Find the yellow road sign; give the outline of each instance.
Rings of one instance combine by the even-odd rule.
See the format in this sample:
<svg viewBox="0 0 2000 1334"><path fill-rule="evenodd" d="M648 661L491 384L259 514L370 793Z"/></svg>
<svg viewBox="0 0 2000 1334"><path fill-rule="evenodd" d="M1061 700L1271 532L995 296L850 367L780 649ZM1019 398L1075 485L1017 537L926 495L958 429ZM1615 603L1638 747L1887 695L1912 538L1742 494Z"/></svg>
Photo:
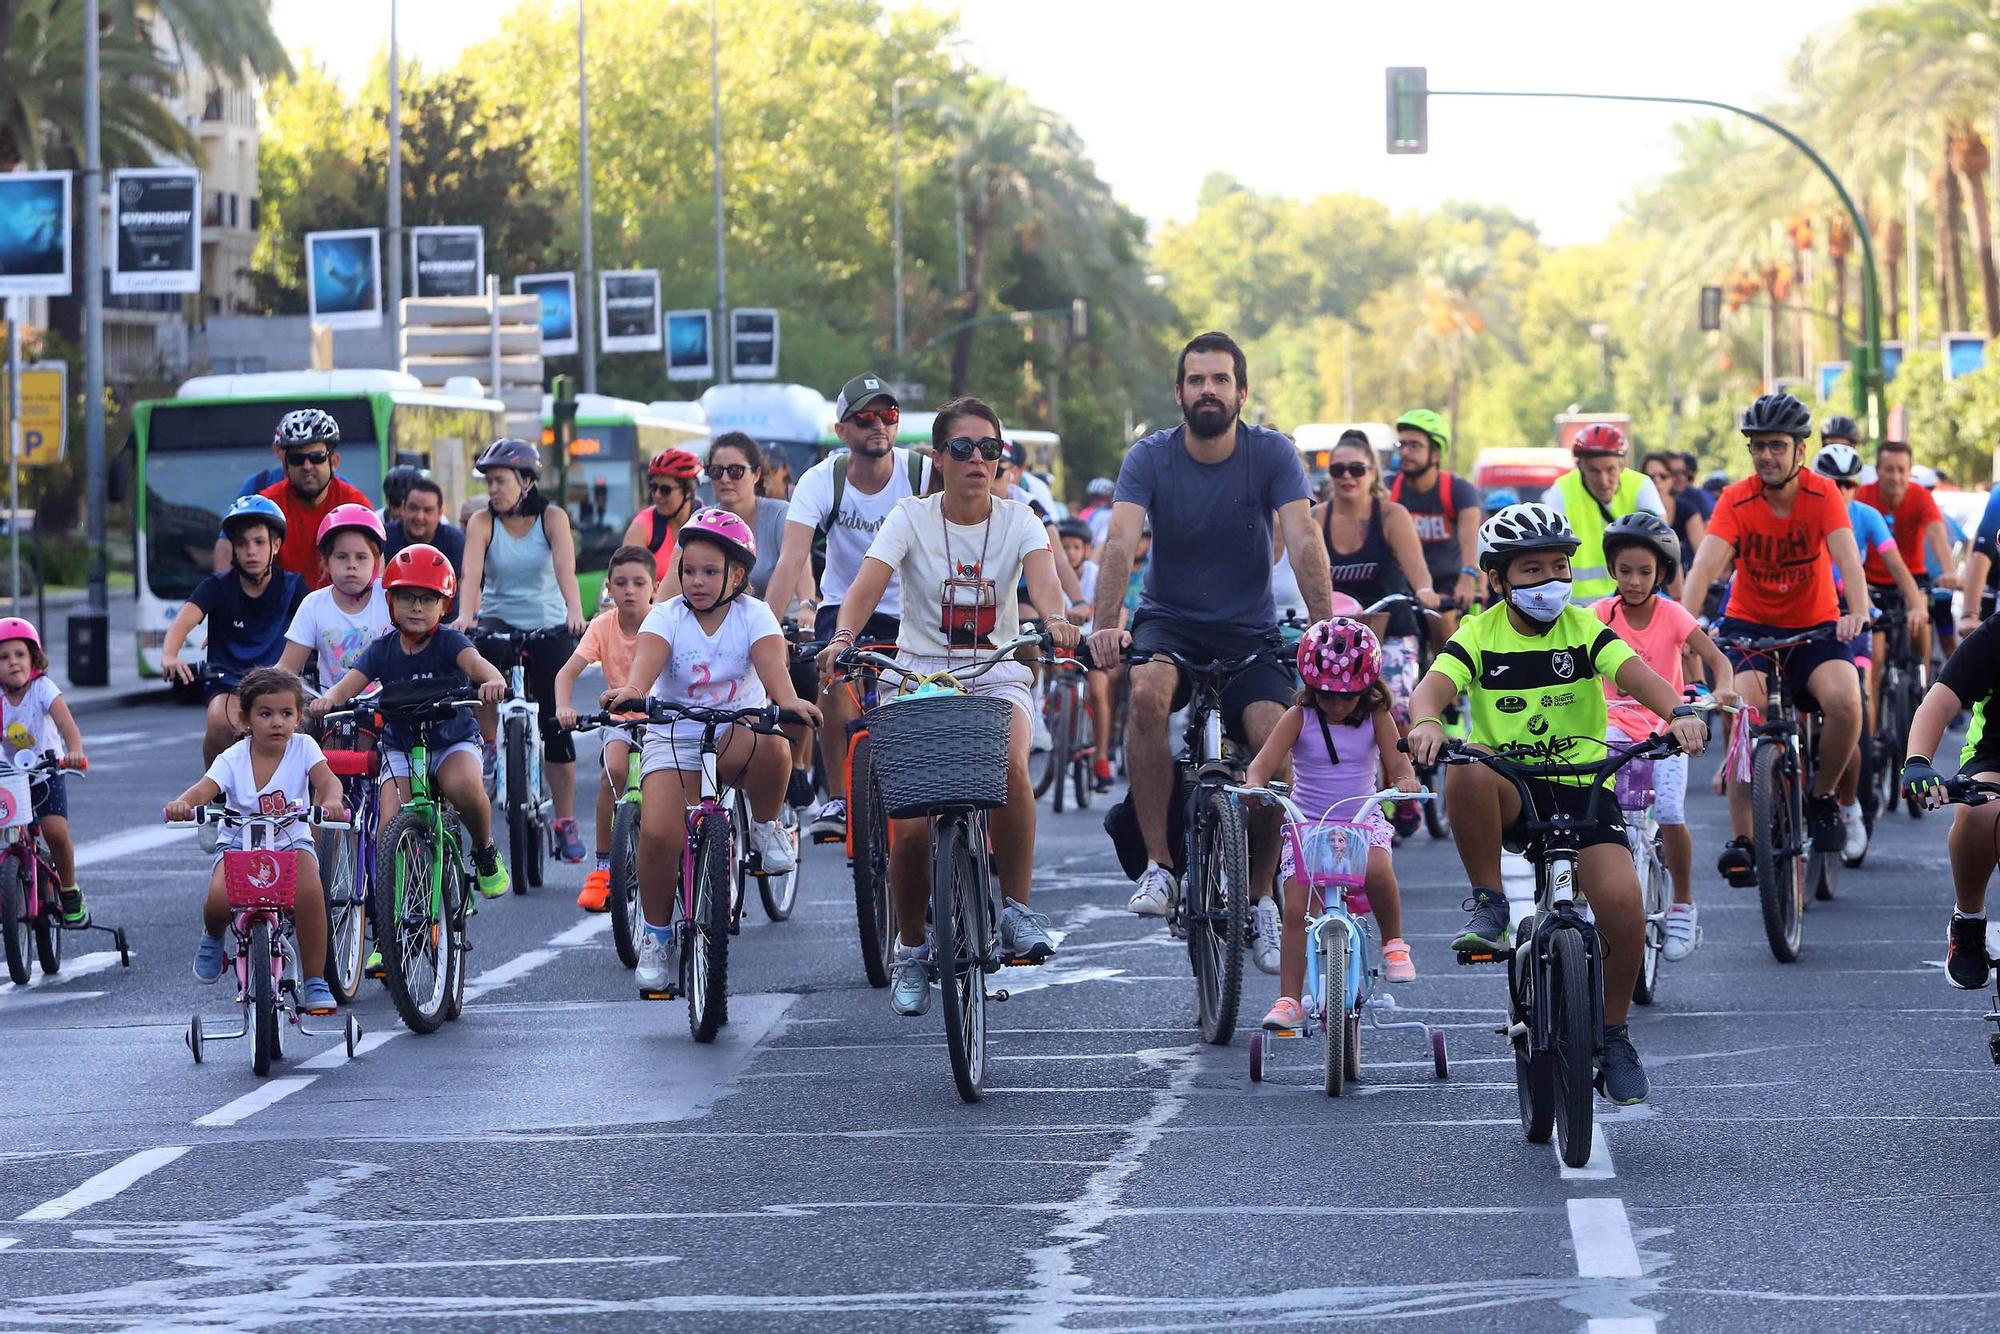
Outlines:
<svg viewBox="0 0 2000 1334"><path fill-rule="evenodd" d="M23 452L18 462L24 467L52 464L63 459L66 442L67 407L66 390L66 363L40 362L24 366L22 377ZM7 444L12 439L9 412L11 400L5 363L0 361L0 461L4 461Z"/></svg>

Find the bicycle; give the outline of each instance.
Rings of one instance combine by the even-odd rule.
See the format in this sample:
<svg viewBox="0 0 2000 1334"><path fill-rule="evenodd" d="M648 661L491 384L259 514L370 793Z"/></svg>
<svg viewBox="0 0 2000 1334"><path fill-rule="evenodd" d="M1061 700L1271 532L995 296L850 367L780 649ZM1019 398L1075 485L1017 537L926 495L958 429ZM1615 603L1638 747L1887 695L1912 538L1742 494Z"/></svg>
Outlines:
<svg viewBox="0 0 2000 1334"><path fill-rule="evenodd" d="M1006 700L967 694L964 683L1015 657L1023 648L1052 645L1046 634L1021 634L983 658L933 673L918 672L878 652L850 647L836 659L845 668L864 664L897 677L906 692L880 705L873 722L879 752L876 773L883 809L894 819L927 818L931 823L930 973L943 995L944 1025L954 1083L963 1102L978 1102L984 1095L987 977L1003 966L1034 965L1038 960L1005 958L1000 954L1000 887L992 856L988 811L1006 805L1013 705ZM1004 1002L1009 994L1001 988L991 998Z"/></svg>
<svg viewBox="0 0 2000 1334"><path fill-rule="evenodd" d="M1182 753L1175 760L1175 792L1183 795L1186 816L1180 869L1182 890L1168 918L1169 932L1187 941L1196 994L1197 1022L1205 1042L1225 1046L1233 1036L1240 997L1244 948L1250 936L1248 909L1249 860L1243 811L1228 787L1242 783L1242 770L1234 746L1224 736L1222 698L1231 682L1257 665L1276 662L1291 671L1293 664L1279 651L1265 650L1234 659L1203 663L1164 649L1123 655L1128 666L1157 660L1171 663L1191 682Z"/></svg>
<svg viewBox="0 0 2000 1334"><path fill-rule="evenodd" d="M1431 800L1436 793L1404 793L1394 787L1336 803L1315 820L1305 815L1290 798L1288 785L1276 782L1265 788L1233 787L1228 790L1243 800L1274 806L1284 813L1300 877L1308 883L1306 974L1300 1002L1307 1021L1302 1030L1254 1031L1249 1040L1250 1079L1263 1081L1269 1041L1281 1038L1322 1036L1322 1085L1327 1097L1338 1097L1360 1074L1362 1016L1376 1029L1413 1028L1424 1031L1437 1079L1449 1077L1445 1032L1420 1021L1384 1021L1379 1014L1395 1010L1392 996L1375 988L1381 971L1379 949L1367 921L1366 870L1370 845L1365 827L1330 817L1337 808L1355 803L1362 807L1389 799Z"/></svg>
<svg viewBox="0 0 2000 1334"><path fill-rule="evenodd" d="M304 978L298 955L294 914L297 880L297 850L276 848L272 842L289 826L305 822L318 829L344 829L347 823L326 820L318 807L293 805L276 812L248 814L218 803L196 808L192 820L169 822L174 827L214 826L244 830L245 847L223 853L224 884L230 910L234 969L242 1023L235 1032L207 1032L198 1013L191 1017L184 1039L196 1064L203 1063L207 1041L251 1038L251 1071L261 1078L283 1057L283 1029L287 1022L305 1036L330 1036L339 1031L350 1059L355 1055L362 1031L354 1013L346 1012L339 1030L308 1027L300 1005Z"/></svg>
<svg viewBox="0 0 2000 1334"><path fill-rule="evenodd" d="M541 706L529 695L525 678L530 644L570 636L566 627L557 626L531 631L494 627L475 627L468 636L485 657L511 663L505 670L509 693L499 706L498 750L488 793L496 814L505 824L511 888L518 895L542 885L544 862L553 844L554 807L544 774L544 742L539 725Z"/></svg>
<svg viewBox="0 0 2000 1334"><path fill-rule="evenodd" d="M1088 707L1087 667L1072 654L1062 652L1051 661L1040 699L1051 742L1047 750L1030 752L1030 775L1037 799L1050 792L1053 812L1061 814L1065 807L1065 787L1073 791L1077 809L1089 809L1095 784L1091 765L1095 752L1090 736L1090 719Z"/></svg>
<svg viewBox="0 0 2000 1334"><path fill-rule="evenodd" d="M34 813L33 791L66 769L55 752L47 752L39 759L24 764L0 765L0 929L9 976L16 985L26 986L31 979L30 962L38 962L44 977L58 974L62 963L64 931L100 930L112 935L122 968L131 966L125 930L89 922L71 927L63 922L60 905L61 884ZM82 779L88 771L78 769L66 771Z"/></svg>
<svg viewBox="0 0 2000 1334"><path fill-rule="evenodd" d="M1535 746L1516 745L1490 752L1448 739L1438 757L1443 765L1483 764L1514 786L1521 800L1520 824L1527 837L1523 852L1535 875L1535 910L1516 925L1513 947L1503 955L1478 950L1457 952L1460 964L1508 962L1510 1008L1505 1033L1513 1044L1520 1119L1527 1142L1540 1144L1556 1136L1562 1161L1574 1169L1588 1161L1593 1133L1594 1072L1601 1052L1603 1021L1602 946L1594 925L1577 906L1578 832L1596 822L1559 811L1544 817L1530 779L1587 778L1592 812L1619 770L1634 761L1665 758L1679 749L1670 737L1661 736L1631 747L1619 747L1593 737L1551 738ZM1594 764L1564 763L1560 757L1578 743L1605 746L1607 758Z"/></svg>
<svg viewBox="0 0 2000 1334"><path fill-rule="evenodd" d="M2000 784L1979 780L1963 774L1944 779L1946 798L1950 802L1972 806L1981 805L2000 797ZM1996 1025L1996 1031L1988 1035L1987 1044L1990 1057L1996 1066L2000 1066L2000 969L1994 972L1995 994L1983 1021Z"/></svg>
<svg viewBox="0 0 2000 1334"><path fill-rule="evenodd" d="M379 832L378 753L373 745L333 745L334 738L356 744L362 739L358 728L353 727L354 709L331 711L323 721L346 722L348 728L324 727L323 753L332 772L341 780L348 821L343 827L321 826L332 831L323 844L323 887L328 917L328 951L325 978L338 1004L349 1005L357 998L366 975L367 942L371 932L379 936L374 920L373 898L376 879L376 839Z"/></svg>
<svg viewBox="0 0 2000 1334"><path fill-rule="evenodd" d="M681 861L680 892L670 930L678 964L677 981L648 999L688 1000L690 1033L696 1042L712 1042L727 1018L728 938L737 932L740 913L735 866L739 847L748 844L748 797L738 789L725 788L719 779L719 729L736 724L761 733L782 735L780 723L804 721L773 706L720 710L650 698L644 700L644 723L658 725L684 720L701 725L701 795L686 811L687 835ZM628 720L621 715L638 712L637 704L622 708L619 715L600 713L579 720L599 726L619 726ZM740 854L751 863L750 876L762 876L755 851Z"/></svg>
<svg viewBox="0 0 2000 1334"><path fill-rule="evenodd" d="M1421 804L1422 818L1428 834L1434 841L1450 838L1450 827L1440 770L1437 765L1423 766L1412 765L1419 784L1435 794L1434 800ZM1427 608L1410 593L1390 593L1364 609L1358 615L1367 617L1390 612L1401 606L1409 607L1420 619L1442 620L1445 613L1461 610L1462 605L1456 598L1439 596L1437 608ZM1428 673L1436 655L1430 636L1422 626L1416 636L1418 647L1418 680ZM1464 704L1457 703L1445 712L1457 732L1463 733ZM1407 700L1398 702L1398 707L1406 709ZM1398 822L1399 833L1404 830L1403 822ZM1414 826L1407 832L1414 834Z"/></svg>
<svg viewBox="0 0 2000 1334"><path fill-rule="evenodd" d="M889 887L888 862L891 836L888 819L881 806L870 727L871 715L881 702L879 675L868 659L857 659L842 677L856 690L860 716L848 724L846 851L853 877L858 933L865 975L872 987L888 987L897 939L894 902ZM854 645L878 660L894 662L881 652L890 645ZM817 656L827 643L801 645L800 652Z"/></svg>
<svg viewBox="0 0 2000 1334"><path fill-rule="evenodd" d="M1883 660L1875 666L1879 676L1879 705L1872 742L1874 771L1883 792L1878 807L1883 814L1894 810L1900 794L1910 819L1921 818L1923 807L1917 800L1898 793L1898 782L1905 757L1905 740L1924 692L1910 640L1907 608L1897 607L1879 611L1873 626L1885 635Z"/></svg>
<svg viewBox="0 0 2000 1334"><path fill-rule="evenodd" d="M1747 745L1752 812L1753 872L1769 946L1778 962L1796 962L1802 945L1802 919L1809 898L1831 900L1841 871L1840 851L1822 853L1813 848L1805 827L1804 804L1817 760L1818 716L1796 710L1782 672L1771 656L1778 651L1832 637L1832 627L1762 638L1717 637L1718 646L1767 659L1768 694L1761 722L1749 712L1739 713L1724 765L1734 765Z"/></svg>
<svg viewBox="0 0 2000 1334"><path fill-rule="evenodd" d="M642 811L642 754L644 738L644 720L629 720L613 723L598 723L584 717L573 730L581 732L611 727L623 733L630 746L623 776L606 772L605 781L621 783L615 806L611 842L610 885L606 900L617 958L629 970L637 968L642 923L639 906L638 873Z"/></svg>

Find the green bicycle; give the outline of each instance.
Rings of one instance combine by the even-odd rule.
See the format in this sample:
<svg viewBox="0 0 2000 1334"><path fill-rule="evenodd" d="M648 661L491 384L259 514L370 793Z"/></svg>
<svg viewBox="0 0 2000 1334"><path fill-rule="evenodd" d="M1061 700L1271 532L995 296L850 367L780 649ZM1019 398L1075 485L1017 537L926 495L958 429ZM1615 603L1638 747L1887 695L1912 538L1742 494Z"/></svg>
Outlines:
<svg viewBox="0 0 2000 1334"><path fill-rule="evenodd" d="M604 727L617 729L629 744L623 784L616 801L611 838L610 882L606 900L617 956L628 970L637 967L641 927L638 894L638 865L642 809L641 768L645 721L644 716L629 722L602 724L583 719L570 730L582 733ZM604 781L615 781L608 771Z"/></svg>

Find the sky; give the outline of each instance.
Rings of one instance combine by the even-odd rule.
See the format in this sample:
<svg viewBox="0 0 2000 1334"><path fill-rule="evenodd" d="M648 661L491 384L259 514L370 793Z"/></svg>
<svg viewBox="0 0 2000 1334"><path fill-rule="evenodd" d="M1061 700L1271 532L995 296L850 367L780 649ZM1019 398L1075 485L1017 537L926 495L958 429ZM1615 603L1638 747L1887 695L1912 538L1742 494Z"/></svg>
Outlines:
<svg viewBox="0 0 2000 1334"><path fill-rule="evenodd" d="M1154 225L1190 217L1204 176L1222 170L1257 190L1301 198L1353 190L1401 209L1428 208L1450 199L1502 204L1537 223L1546 240L1559 244L1602 239L1630 197L1672 168L1676 108L1554 101L1432 99L1427 155L1391 157L1385 152L1385 66L1423 65L1433 89L1541 89L1705 97L1756 105L1778 96L1801 39L1861 7L1857 0L1684 0L1672 6L1577 0L1408 0L1363 6L1339 0L958 0L960 14L964 61L1007 78L1073 122L1115 194ZM387 41L389 0L274 0L278 32L291 50L308 49L345 80L357 80ZM432 66L448 65L466 45L491 35L516 0L402 0L398 18L402 48Z"/></svg>

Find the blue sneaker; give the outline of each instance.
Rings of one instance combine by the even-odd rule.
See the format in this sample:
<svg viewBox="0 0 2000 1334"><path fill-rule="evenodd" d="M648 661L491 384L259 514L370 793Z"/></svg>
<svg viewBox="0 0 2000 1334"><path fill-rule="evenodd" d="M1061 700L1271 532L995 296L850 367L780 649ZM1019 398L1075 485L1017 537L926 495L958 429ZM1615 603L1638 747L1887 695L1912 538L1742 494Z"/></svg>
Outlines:
<svg viewBox="0 0 2000 1334"><path fill-rule="evenodd" d="M558 819L553 823L558 855L564 863L579 864L584 860L585 851L576 819Z"/></svg>
<svg viewBox="0 0 2000 1334"><path fill-rule="evenodd" d="M310 977L305 980L300 1006L306 1013L316 1015L329 1015L337 1012L337 1004L327 983L321 977Z"/></svg>
<svg viewBox="0 0 2000 1334"><path fill-rule="evenodd" d="M204 931L201 937L193 963L193 973L197 980L205 984L214 984L222 974L226 961L225 945L222 939L207 935Z"/></svg>

